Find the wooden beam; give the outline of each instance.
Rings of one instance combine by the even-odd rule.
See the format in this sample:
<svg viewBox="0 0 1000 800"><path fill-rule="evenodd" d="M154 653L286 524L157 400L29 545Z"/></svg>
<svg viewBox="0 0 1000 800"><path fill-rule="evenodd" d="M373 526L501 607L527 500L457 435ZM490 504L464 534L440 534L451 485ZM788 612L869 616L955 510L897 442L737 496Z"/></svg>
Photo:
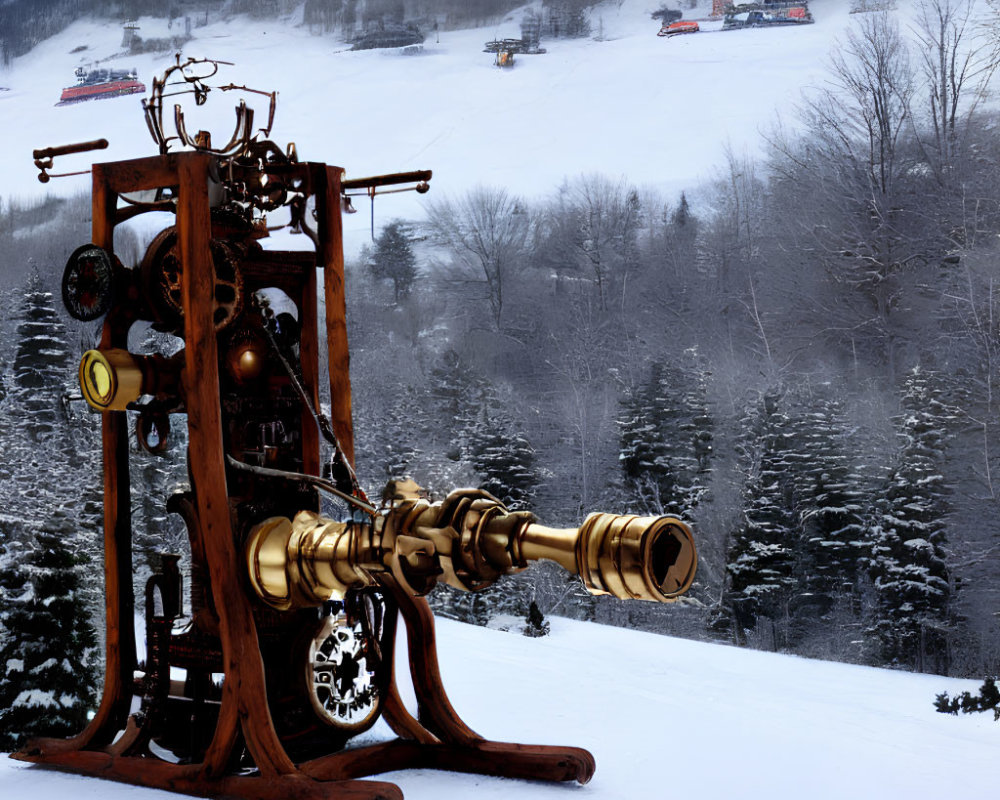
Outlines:
<svg viewBox="0 0 1000 800"><path fill-rule="evenodd" d="M185 401L188 415L190 468L199 524L196 534L204 547L214 601L219 617L225 676L220 717L204 762L205 777L219 778L226 772L240 722L252 757L265 778L294 772L294 767L275 733L267 702L265 675L254 621L242 578L244 570L236 551L229 510L221 416L217 341L214 323L214 272L210 248L211 229L207 189L210 155L195 152L178 154L179 197L177 218L178 246L183 268L182 288L187 375L197 377L189 383Z"/></svg>
<svg viewBox="0 0 1000 800"><path fill-rule="evenodd" d="M324 269L324 294L326 309L326 328L331 400L331 424L346 458L354 467L354 443L347 329L342 220L340 202L342 168L323 165L313 165L319 242L318 265Z"/></svg>

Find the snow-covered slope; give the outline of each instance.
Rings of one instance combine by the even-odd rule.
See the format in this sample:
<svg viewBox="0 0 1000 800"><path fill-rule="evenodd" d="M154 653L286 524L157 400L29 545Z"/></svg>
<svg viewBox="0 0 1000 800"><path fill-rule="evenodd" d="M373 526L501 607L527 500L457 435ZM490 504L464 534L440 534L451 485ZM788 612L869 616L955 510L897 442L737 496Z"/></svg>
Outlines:
<svg viewBox="0 0 1000 800"><path fill-rule="evenodd" d="M594 13L594 29L604 40L545 40L545 55L518 56L514 69L498 70L482 45L495 37L519 36L519 14L498 27L442 33L428 39L421 54L409 57L386 51L347 52L344 44L328 36L314 36L294 21L255 23L242 19L197 28L184 53L235 62L223 79L280 93L274 138L280 144L295 140L301 158L339 164L353 177L421 168L434 169L433 195L459 193L477 184L503 185L530 198L553 193L566 177L599 172L657 188L670 198L712 176L728 143L738 152L760 148L759 130L798 99L801 88L821 82L827 53L849 23L848 4L839 0L812 0L816 24L799 28L708 33L720 23L702 23L706 33L663 39L648 12L659 4L646 0L610 2ZM32 148L105 137L112 147L96 156L101 161L150 155L154 151L141 114L140 95L55 107L62 87L71 84L76 65L110 56L120 50L122 33L119 27L80 21L0 72L0 84L11 90L0 94L0 165L4 169L4 196L33 196L48 191L64 193L88 188L86 177L63 179L43 186L36 181L31 155ZM206 125L220 140L232 130L234 97L218 94L188 119L188 129L198 129L203 113L217 112L218 125ZM173 60L169 54L107 59L100 66L137 69L146 86ZM382 223L395 216L419 218L424 198L404 195L380 200L377 212ZM154 38L177 34L163 20L140 19L140 36ZM367 212L353 218L353 231L363 238L368 226ZM87 155L63 160L65 169L87 167Z"/></svg>
<svg viewBox="0 0 1000 800"><path fill-rule="evenodd" d="M482 735L499 740L584 746L594 753L598 770L590 785L574 787L429 771L396 772L384 777L401 785L407 800L501 800L618 800L661 797L724 800L763 798L770 800L918 800L947 797L977 800L995 797L1000 726L985 715L955 717L938 714L931 705L937 692L974 689L978 683L828 663L682 640L554 618L552 635L539 640L447 621L439 622L442 671L451 700L469 724ZM71 776L0 759L0 797L15 799L54 800L97 798L104 800L153 800L173 795Z"/></svg>

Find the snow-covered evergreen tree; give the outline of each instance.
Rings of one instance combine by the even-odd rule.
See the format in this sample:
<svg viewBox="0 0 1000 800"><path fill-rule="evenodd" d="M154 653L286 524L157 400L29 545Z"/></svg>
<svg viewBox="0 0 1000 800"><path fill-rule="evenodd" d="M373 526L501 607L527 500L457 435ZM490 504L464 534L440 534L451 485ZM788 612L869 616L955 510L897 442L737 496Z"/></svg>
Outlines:
<svg viewBox="0 0 1000 800"><path fill-rule="evenodd" d="M683 369L672 364L654 363L646 382L624 398L619 416L620 442L619 460L630 505L643 513L657 514L667 513L688 519L703 497L712 455L712 421L705 399L707 377L695 350L688 350Z"/></svg>
<svg viewBox="0 0 1000 800"><path fill-rule="evenodd" d="M406 387L400 391L399 395L388 409L386 414L379 427L379 433L375 452L373 456L380 467L383 481L412 475L412 466L421 453L418 438L419 424L415 417L420 407L416 391L411 387Z"/></svg>
<svg viewBox="0 0 1000 800"><path fill-rule="evenodd" d="M787 619L790 602L798 584L797 567L798 524L794 486L795 465L793 444L790 440L790 421L782 406L785 399L779 392L765 395L744 419L743 456L746 471L743 523L734 533L727 559L728 587L726 604L730 607L738 640L755 626L761 617L769 618L773 623Z"/></svg>
<svg viewBox="0 0 1000 800"><path fill-rule="evenodd" d="M394 220L384 226L382 231L376 239L369 266L373 277L379 280L389 280L393 283L394 299L397 304L408 294L417 276L416 258L413 249L409 225L401 220Z"/></svg>
<svg viewBox="0 0 1000 800"><path fill-rule="evenodd" d="M493 391L485 392L483 403L478 418L467 435L469 461L480 477L479 488L495 496L512 510L531 510L534 505L533 501L538 484L538 476L535 466L535 453L524 433L519 431L513 416L501 405Z"/></svg>
<svg viewBox="0 0 1000 800"><path fill-rule="evenodd" d="M873 550L869 564L877 596L876 617L870 631L880 644L882 662L927 671L946 672L948 664L948 636L951 596L948 567L944 550L950 492L941 471L948 434L947 429L954 415L942 399L936 376L917 367L906 376L897 428L901 447L878 504L873 529Z"/></svg>
<svg viewBox="0 0 1000 800"><path fill-rule="evenodd" d="M35 271L29 280L21 300L20 321L16 330L17 344L13 365L13 398L22 421L22 427L29 440L37 445L53 436L62 417L62 395L71 371L71 356L66 329L56 310L52 293L45 290L39 275Z"/></svg>
<svg viewBox="0 0 1000 800"><path fill-rule="evenodd" d="M868 552L866 515L867 501L861 487L862 480L853 467L849 450L849 431L841 404L829 395L830 385L821 385L804 402L799 416L798 439L802 458L795 475L801 528L804 589L814 611L821 615L830 610L839 598L857 597L859 571Z"/></svg>
<svg viewBox="0 0 1000 800"><path fill-rule="evenodd" d="M11 560L10 566L17 576L5 589L0 614L4 634L0 650L0 750L14 749L28 736L42 735L65 736L82 729L95 702L95 681L96 637L81 598L78 568L84 557L67 546L74 524L66 516L58 514L26 529L26 557Z"/></svg>
<svg viewBox="0 0 1000 800"><path fill-rule="evenodd" d="M64 546L72 552L93 553L100 550L102 539L102 477L99 417L76 405L66 404L66 394L75 377L75 356L68 343L70 338L53 298L36 273L31 276L15 305L16 327L7 357L12 364L8 395L0 401L0 426L5 454L4 465L0 470L0 523L8 530L22 530L28 521L58 517ZM99 570L89 569L87 579L75 598L81 612L96 621L103 616L103 586ZM31 531L22 534L30 539Z"/></svg>

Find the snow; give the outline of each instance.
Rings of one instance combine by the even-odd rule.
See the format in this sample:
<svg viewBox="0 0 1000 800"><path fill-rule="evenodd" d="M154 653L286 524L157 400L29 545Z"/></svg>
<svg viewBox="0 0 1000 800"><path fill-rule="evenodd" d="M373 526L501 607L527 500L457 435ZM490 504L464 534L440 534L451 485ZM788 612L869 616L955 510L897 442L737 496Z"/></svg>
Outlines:
<svg viewBox="0 0 1000 800"><path fill-rule="evenodd" d="M590 785L574 787L423 770L389 773L381 777L399 784L408 800L475 797L479 800L608 800L664 796L708 800L759 797L820 800L959 797L970 800L995 796L996 756L1000 727L989 714L949 716L933 710L937 693L977 689L980 683L831 663L660 636L551 617L552 634L538 639L441 620L438 625L441 668L450 699L472 728L494 740L582 746L594 753L598 769ZM113 800L157 800L167 793L85 779L0 758L0 794L5 797L62 800L67 796ZM387 729L381 721L373 733L388 739ZM403 694L413 710L412 691Z"/></svg>
<svg viewBox="0 0 1000 800"><path fill-rule="evenodd" d="M36 689L21 691L12 703L12 707L47 708L58 708L59 704L53 691L44 691Z"/></svg>
<svg viewBox="0 0 1000 800"><path fill-rule="evenodd" d="M532 200L553 195L565 180L592 173L621 176L642 187L656 188L670 200L714 177L728 147L736 154L761 152L761 131L797 101L803 89L823 82L826 55L849 23L848 4L839 0L812 0L816 24L790 29L703 33L666 39L655 36L660 23L651 19L649 0L626 0L606 4L593 15L594 32L603 31L603 40L545 40L546 54L518 56L514 69L499 70L482 47L487 40L519 35L519 13L494 28L441 32L439 42L429 37L421 54L403 57L392 51L349 52L344 43L287 22L254 23L240 18L195 29L184 54L235 62L219 79L280 93L273 137L279 145L295 141L300 158L343 165L350 177L429 168L435 171L430 195L401 194L376 200L377 226L397 217L420 219L429 199L458 195L479 184L503 186ZM38 184L30 152L35 148L106 137L108 150L56 159L55 172L86 169L91 160L108 161L155 154L136 95L55 107L62 87L72 84L75 66L120 52L121 31L117 26L81 21L19 58L0 77L3 114L16 113L16 123L0 130L0 159L6 175L4 196L26 197L87 191L86 175ZM218 142L230 138L236 94L216 92L202 108L187 110L188 129L209 128ZM102 68L136 68L146 87L173 61L173 53L104 60ZM347 250L358 249L369 238L369 202L361 197L354 202L360 213L347 219ZM162 21L142 18L139 33L146 39L166 35ZM249 95L258 123L266 119L267 104ZM705 16L710 6L706 1L688 16Z"/></svg>

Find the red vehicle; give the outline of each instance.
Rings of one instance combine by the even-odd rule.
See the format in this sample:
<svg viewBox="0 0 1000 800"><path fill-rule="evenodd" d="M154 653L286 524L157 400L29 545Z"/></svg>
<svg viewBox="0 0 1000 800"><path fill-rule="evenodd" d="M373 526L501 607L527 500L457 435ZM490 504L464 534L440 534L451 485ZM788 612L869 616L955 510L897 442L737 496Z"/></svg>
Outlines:
<svg viewBox="0 0 1000 800"><path fill-rule="evenodd" d="M77 67L76 73L78 82L76 86L64 88L58 105L64 105L83 101L146 92L146 87L138 79L135 70L130 71L101 69L88 71Z"/></svg>
<svg viewBox="0 0 1000 800"><path fill-rule="evenodd" d="M663 25L657 35L663 37L668 37L683 34L696 33L700 31L699 25L696 21L684 20L680 20L667 24Z"/></svg>

